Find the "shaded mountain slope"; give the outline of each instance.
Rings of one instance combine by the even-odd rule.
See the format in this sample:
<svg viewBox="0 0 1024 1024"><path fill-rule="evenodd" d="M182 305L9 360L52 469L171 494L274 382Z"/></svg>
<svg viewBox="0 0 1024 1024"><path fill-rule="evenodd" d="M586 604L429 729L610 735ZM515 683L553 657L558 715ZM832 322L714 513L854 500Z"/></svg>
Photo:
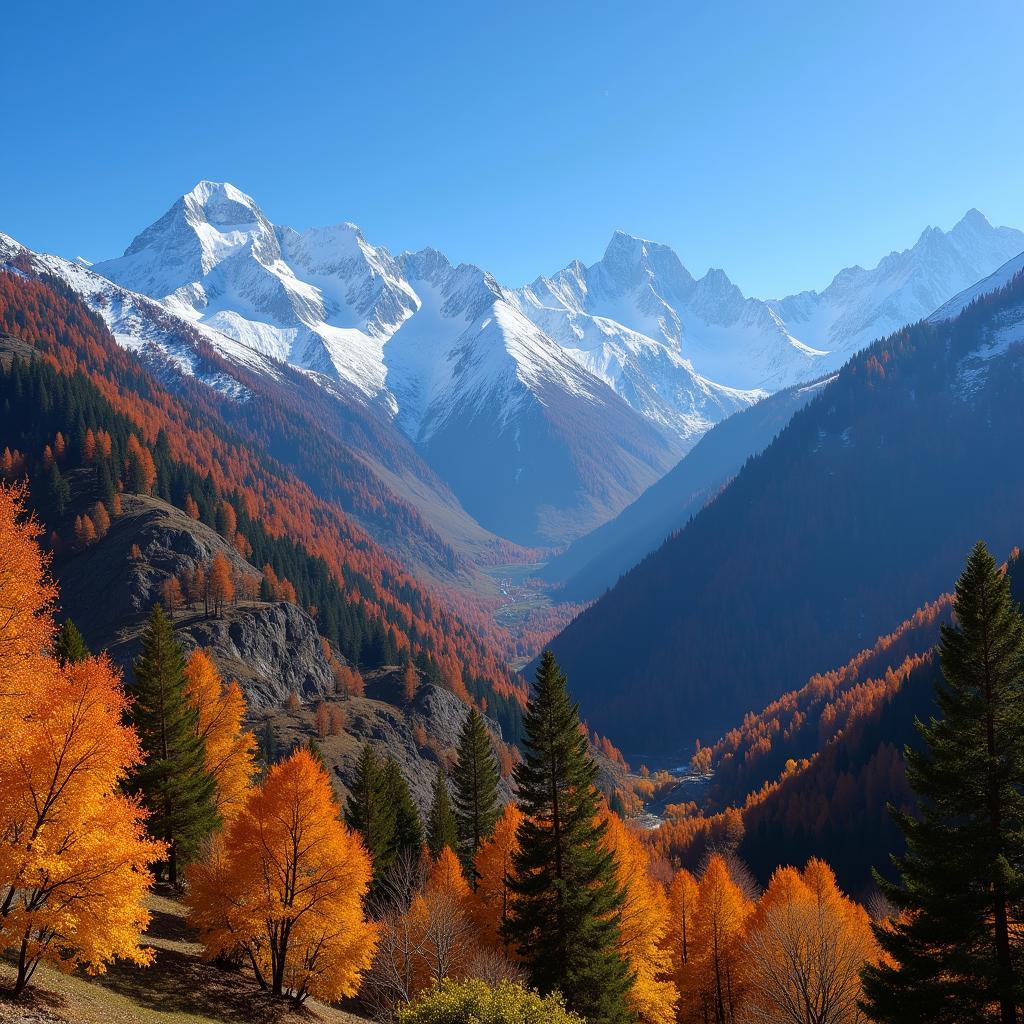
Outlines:
<svg viewBox="0 0 1024 1024"><path fill-rule="evenodd" d="M758 707L826 664L838 664L947 586L977 536L985 536L994 550L1007 550L1017 538L1024 509L1024 480L1005 470L1024 433L1024 278L1016 275L1005 287L977 299L953 319L918 324L875 344L852 359L761 455L751 459L730 485L683 530L621 580L610 592L573 622L552 644L594 726L628 749L685 750L695 737L713 738L736 719L738 709Z"/></svg>
<svg viewBox="0 0 1024 1024"><path fill-rule="evenodd" d="M546 564L540 574L545 580L561 586L559 598L574 602L593 599L667 539L670 534L683 528L741 467L746 460L764 449L802 406L812 399L824 382L785 389L732 416L713 427L675 467L612 520L572 543L569 548Z"/></svg>

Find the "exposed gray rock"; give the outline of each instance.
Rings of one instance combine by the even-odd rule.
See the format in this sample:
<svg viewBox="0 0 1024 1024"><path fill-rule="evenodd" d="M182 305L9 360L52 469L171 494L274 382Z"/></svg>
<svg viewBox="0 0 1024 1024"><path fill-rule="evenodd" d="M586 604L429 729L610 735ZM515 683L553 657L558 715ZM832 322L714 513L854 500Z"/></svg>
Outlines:
<svg viewBox="0 0 1024 1024"><path fill-rule="evenodd" d="M177 635L186 648L203 647L212 651L223 676L237 679L244 689L250 709L256 710L280 705L293 690L302 700L313 700L334 694L334 679L323 650L315 623L305 611L289 603L227 609L224 618L203 619L184 625Z"/></svg>

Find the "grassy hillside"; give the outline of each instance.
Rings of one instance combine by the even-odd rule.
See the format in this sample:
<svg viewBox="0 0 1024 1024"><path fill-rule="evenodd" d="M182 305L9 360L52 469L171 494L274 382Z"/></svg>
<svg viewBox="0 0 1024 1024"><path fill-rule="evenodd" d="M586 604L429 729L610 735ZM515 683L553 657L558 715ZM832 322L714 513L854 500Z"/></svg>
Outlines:
<svg viewBox="0 0 1024 1024"><path fill-rule="evenodd" d="M300 1011L259 991L250 973L220 970L200 960L200 947L184 918L184 908L170 890L162 889L149 898L153 918L144 942L156 951L155 961L148 969L120 963L102 976L91 978L82 974L65 975L44 964L38 969L30 989L16 1002L0 992L0 1024L242 1024L295 1024L318 1021L327 1024L358 1024L363 1019L310 1000ZM10 965L0 960L0 988L8 988L15 975Z"/></svg>

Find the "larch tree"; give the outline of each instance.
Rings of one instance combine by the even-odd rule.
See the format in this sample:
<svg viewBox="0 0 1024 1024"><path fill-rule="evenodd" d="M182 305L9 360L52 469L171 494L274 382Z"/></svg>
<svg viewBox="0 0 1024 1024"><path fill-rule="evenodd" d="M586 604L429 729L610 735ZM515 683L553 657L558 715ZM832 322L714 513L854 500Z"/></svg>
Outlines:
<svg viewBox="0 0 1024 1024"><path fill-rule="evenodd" d="M744 942L749 987L744 1016L754 1024L858 1024L865 1018L858 1004L861 996L860 970L878 955L867 912L840 893L832 870L820 860L811 860L802 874L792 867L780 868L774 874L751 919Z"/></svg>
<svg viewBox="0 0 1024 1024"><path fill-rule="evenodd" d="M444 767L439 765L433 786L432 799L427 821L427 846L431 856L436 859L446 847L454 851L458 843L456 819L452 810Z"/></svg>
<svg viewBox="0 0 1024 1024"><path fill-rule="evenodd" d="M980 1021L1018 1022L1024 1002L1024 619L1011 597L1009 582L981 541L971 553L955 589L955 625L943 626L939 649L943 681L937 685L935 699L941 717L916 725L924 741L923 750L906 749L907 777L920 802L918 814L895 813L906 842L906 854L893 859L901 877L897 884L875 876L898 916L875 929L884 957L864 973L865 1007L872 1019L885 1022L918 1019L941 1024Z"/></svg>
<svg viewBox="0 0 1024 1024"><path fill-rule="evenodd" d="M642 1024L674 1024L679 994L672 976L672 956L663 943L670 930L670 907L662 885L650 876L649 854L638 836L630 830L618 815L607 813L607 837L615 858L617 883L625 895L620 917L620 952L635 979L628 998L635 1017Z"/></svg>
<svg viewBox="0 0 1024 1024"><path fill-rule="evenodd" d="M197 731L204 744L204 768L216 780L215 805L218 816L225 822L230 820L241 805L258 769L256 762L257 744L255 737L244 725L247 709L244 695L237 682L231 681L226 687L209 653L198 648L190 654L185 667L185 695L197 712Z"/></svg>
<svg viewBox="0 0 1024 1024"><path fill-rule="evenodd" d="M471 707L461 728L457 752L457 761L453 771L454 795L454 810L457 828L458 852L471 886L476 886L475 858L482 844L493 833L500 811L498 789L500 771L493 745L482 716L475 707Z"/></svg>
<svg viewBox="0 0 1024 1024"><path fill-rule="evenodd" d="M693 1000L693 994L696 987L693 982L693 954L694 926L699 890L697 881L689 871L680 868L674 875L668 889L668 897L670 910L669 927L663 942L671 954L674 980L680 997L680 1007Z"/></svg>
<svg viewBox="0 0 1024 1024"><path fill-rule="evenodd" d="M226 606L234 600L234 583L233 583L230 563L223 552L218 551L211 561L209 573L209 585L210 595L213 605L214 614L222 616Z"/></svg>
<svg viewBox="0 0 1024 1024"><path fill-rule="evenodd" d="M476 943L476 938L470 913L470 890L462 872L458 857L450 847L444 846L431 866L422 890L413 897L409 912L413 933L417 936L418 960L421 976L416 979L416 990L421 991L451 978L464 975Z"/></svg>
<svg viewBox="0 0 1024 1024"><path fill-rule="evenodd" d="M562 991L569 1007L597 1024L624 1024L633 1017L627 999L633 979L620 951L620 917L625 895L617 882L615 861L606 841L607 822L599 817L600 798L595 785L598 768L589 755L586 736L581 729L578 708L568 697L566 681L551 652L546 650L538 667L533 694L524 717L524 761L516 767L515 777L523 820L519 827L511 880L512 908L506 931L528 969L532 984L542 992Z"/></svg>
<svg viewBox="0 0 1024 1024"><path fill-rule="evenodd" d="M219 823L216 807L216 778L207 770L205 742L199 733L199 712L186 695L185 663L182 650L173 637L172 628L160 605L155 605L143 636L142 650L133 667L136 680L131 716L143 746L144 760L132 777L131 790L140 794L150 814L148 826L154 838L164 840L168 849L167 866L171 885L179 885L179 867L196 857L202 844Z"/></svg>
<svg viewBox="0 0 1024 1024"><path fill-rule="evenodd" d="M412 703L416 695L419 683L418 672L410 657L406 662L403 670L402 685L404 697L407 703Z"/></svg>
<svg viewBox="0 0 1024 1024"><path fill-rule="evenodd" d="M693 960L694 998L687 999L687 993L682 994L683 1019L728 1024L737 1021L745 989L744 955L742 940L753 905L731 876L727 862L720 854L711 855L699 884L696 912L694 920Z"/></svg>
<svg viewBox="0 0 1024 1024"><path fill-rule="evenodd" d="M518 848L517 834L522 821L522 815L515 803L506 804L491 836L479 849L474 866L475 887L473 905L473 915L481 938L493 947L507 948L507 932L511 911L512 896L509 879L513 868L513 856Z"/></svg>
<svg viewBox="0 0 1024 1024"><path fill-rule="evenodd" d="M149 883L148 862L162 854L162 847L146 840L139 806L120 792L120 785L140 756L137 738L123 723L126 701L119 677L105 658L68 659L64 664L45 654L54 639L50 612L57 593L46 574L46 561L35 544L39 528L25 514L23 488L0 486L0 667L0 889L0 945L15 954L15 990L22 991L44 958L68 970L78 965L97 973L118 956L144 964L149 956L138 945L148 918L143 902Z"/></svg>
<svg viewBox="0 0 1024 1024"><path fill-rule="evenodd" d="M300 1006L309 995L332 1002L354 994L375 953L376 926L364 918L363 903L372 875L371 861L358 835L339 820L329 780L320 766L301 748L271 769L262 785L250 791L213 858L190 868L187 902L190 917L210 957L243 951L261 988L276 996L287 996Z"/></svg>

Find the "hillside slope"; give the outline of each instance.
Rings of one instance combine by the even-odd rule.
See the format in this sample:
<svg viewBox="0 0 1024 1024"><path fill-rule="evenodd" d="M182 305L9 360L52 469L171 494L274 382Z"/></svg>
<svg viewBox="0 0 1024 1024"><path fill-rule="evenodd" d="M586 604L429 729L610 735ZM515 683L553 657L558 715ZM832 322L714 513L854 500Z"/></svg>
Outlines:
<svg viewBox="0 0 1024 1024"><path fill-rule="evenodd" d="M594 726L629 750L687 750L695 737L713 739L743 710L760 706L825 665L839 663L949 585L969 547L982 535L997 552L1015 543L1024 509L1024 480L1005 469L1024 432L1024 278L1017 275L1004 287L975 301L953 319L918 324L875 344L856 357L791 422L766 452L748 462L731 484L685 528L572 623L552 644Z"/></svg>
<svg viewBox="0 0 1024 1024"><path fill-rule="evenodd" d="M82 306L70 290L56 282L0 272L0 329L17 330L22 338L8 360L0 360L7 397L0 420L0 443L17 452L18 474L27 470L38 507L53 531L62 513L61 476L82 468L91 474L104 500L110 500L119 485L127 491L149 492L181 509L189 508L259 567L270 566L278 578L287 580L302 608L315 609L318 630L344 655L364 669L394 662L399 651L407 649L425 674L467 699L489 698L493 714L503 707L508 724L517 722L521 688L505 668L507 637L455 594L429 589L415 580L334 503L318 497L293 473L251 443L223 418L216 398L208 388L171 394L110 336L101 320ZM26 343L34 358L23 358ZM71 542L66 526L61 537Z"/></svg>
<svg viewBox="0 0 1024 1024"><path fill-rule="evenodd" d="M741 467L747 459L765 449L799 409L816 395L823 382L784 389L714 426L676 466L613 519L579 539L545 565L539 576L559 586L558 599L573 602L592 600L667 539L670 534L683 528Z"/></svg>

